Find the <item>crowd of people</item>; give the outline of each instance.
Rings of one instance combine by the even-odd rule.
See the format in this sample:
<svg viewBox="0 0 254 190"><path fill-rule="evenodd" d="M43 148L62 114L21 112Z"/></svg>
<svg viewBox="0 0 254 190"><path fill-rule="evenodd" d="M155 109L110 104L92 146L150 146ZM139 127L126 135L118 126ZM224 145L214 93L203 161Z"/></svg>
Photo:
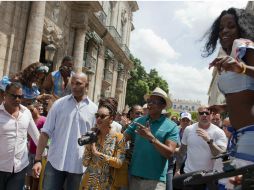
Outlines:
<svg viewBox="0 0 254 190"><path fill-rule="evenodd" d="M145 105L133 105L128 112L119 113L117 100L113 97L101 98L97 106L87 95L89 83L86 73L72 71L74 63L71 56L64 57L59 70L48 73L49 69L41 63L33 63L22 71L12 76L4 76L0 82L0 190L38 189L49 190L163 190L183 189L206 190L208 185L201 182L195 185L184 185L183 181L194 173L202 170L223 172L221 159L212 159L230 150L230 156L234 157L232 164L236 168L253 164L254 160L253 144L254 118L253 114L254 96L254 43L254 16L242 9L231 8L222 12L213 24L207 34L208 38L205 47L206 56L211 55L216 48L218 39L221 45L223 56L216 58L208 67L215 67L219 73L218 88L224 93L226 100L226 105L200 106L197 111L198 115L197 121L193 121L191 113L184 112L171 116L167 110L172 106L172 102L165 91L158 87L148 94L144 95ZM237 177L219 180L217 186L218 190L232 190L240 184L244 190L246 178ZM228 117L224 118L225 114L220 114L227 111ZM78 143L79 138L83 139L82 144Z"/></svg>

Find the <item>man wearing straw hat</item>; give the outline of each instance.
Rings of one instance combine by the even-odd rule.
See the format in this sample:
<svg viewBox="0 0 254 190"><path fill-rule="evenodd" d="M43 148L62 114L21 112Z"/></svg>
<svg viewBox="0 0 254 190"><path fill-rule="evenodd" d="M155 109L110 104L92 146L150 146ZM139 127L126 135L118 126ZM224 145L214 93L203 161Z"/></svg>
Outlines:
<svg viewBox="0 0 254 190"><path fill-rule="evenodd" d="M135 119L124 133L127 140L131 140L135 143L134 147L133 154L130 166L130 176L129 190L166 190L166 176L168 165L168 159L172 156L175 150L178 139L178 129L176 124L162 114L162 110L171 107L172 103L166 93L158 87L150 94L145 95L144 97L147 102L147 106L149 111L148 115Z"/></svg>

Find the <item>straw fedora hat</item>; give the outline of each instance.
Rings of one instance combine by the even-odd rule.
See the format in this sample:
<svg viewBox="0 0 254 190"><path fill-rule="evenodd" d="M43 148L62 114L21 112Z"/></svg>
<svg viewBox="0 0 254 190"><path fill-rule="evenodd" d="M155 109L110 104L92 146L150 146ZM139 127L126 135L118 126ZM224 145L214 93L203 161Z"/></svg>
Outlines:
<svg viewBox="0 0 254 190"><path fill-rule="evenodd" d="M154 96L158 96L164 99L166 103L166 105L165 109L167 109L171 107L172 105L172 103L166 92L161 89L162 88L157 87L151 92L153 93L144 95L144 99L147 101L147 99L151 98L149 97L153 95Z"/></svg>

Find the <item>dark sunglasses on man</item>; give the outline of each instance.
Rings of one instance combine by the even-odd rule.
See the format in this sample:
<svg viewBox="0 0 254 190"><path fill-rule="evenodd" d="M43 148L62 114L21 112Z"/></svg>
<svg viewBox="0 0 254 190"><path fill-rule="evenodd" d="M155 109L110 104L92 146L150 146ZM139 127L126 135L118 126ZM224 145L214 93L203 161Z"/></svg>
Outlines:
<svg viewBox="0 0 254 190"><path fill-rule="evenodd" d="M148 99L147 102L147 104L162 105L163 103L163 102L159 100L154 100Z"/></svg>
<svg viewBox="0 0 254 190"><path fill-rule="evenodd" d="M143 112L136 112L133 114L140 116L144 115L143 114Z"/></svg>
<svg viewBox="0 0 254 190"><path fill-rule="evenodd" d="M198 112L200 116L205 115L207 116L211 114L210 113L209 111L205 111L201 112Z"/></svg>
<svg viewBox="0 0 254 190"><path fill-rule="evenodd" d="M7 94L13 99L17 99L17 98L21 99L25 96L21 95L17 95L13 94L7 92L6 94Z"/></svg>

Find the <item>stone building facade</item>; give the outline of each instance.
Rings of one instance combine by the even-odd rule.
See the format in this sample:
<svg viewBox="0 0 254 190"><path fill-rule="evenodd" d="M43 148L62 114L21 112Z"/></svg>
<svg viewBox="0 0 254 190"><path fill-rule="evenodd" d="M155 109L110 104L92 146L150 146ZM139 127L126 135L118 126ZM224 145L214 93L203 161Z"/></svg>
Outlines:
<svg viewBox="0 0 254 190"><path fill-rule="evenodd" d="M180 113L185 111L190 112L196 112L198 108L199 107L201 106L201 102L199 101L185 100L177 99L173 99L172 104L173 102L172 109L175 111Z"/></svg>
<svg viewBox="0 0 254 190"><path fill-rule="evenodd" d="M88 74L90 83L88 92L91 99L96 102L102 97L116 97L119 102L119 110L124 109L125 101L127 80L129 79L129 71L134 67L129 57L130 53L129 50L130 34L134 27L132 22L133 12L138 10L137 2L133 1L76 1L72 2L64 1L42 1L30 2L0 1L0 78L5 75L9 75L17 72L23 69L27 66L37 61L45 63L45 48L48 44L52 44L56 47L56 51L53 62L53 69L58 69L62 59L65 55L70 55L74 57L75 71L83 71Z"/></svg>
<svg viewBox="0 0 254 190"><path fill-rule="evenodd" d="M225 104L225 98L223 94L222 94L218 88L217 81L218 83L218 78L219 74L216 68L213 68L212 76L212 80L209 87L208 94L208 105L216 105ZM222 49L220 49L218 54L217 57L219 57L223 56L223 52Z"/></svg>

